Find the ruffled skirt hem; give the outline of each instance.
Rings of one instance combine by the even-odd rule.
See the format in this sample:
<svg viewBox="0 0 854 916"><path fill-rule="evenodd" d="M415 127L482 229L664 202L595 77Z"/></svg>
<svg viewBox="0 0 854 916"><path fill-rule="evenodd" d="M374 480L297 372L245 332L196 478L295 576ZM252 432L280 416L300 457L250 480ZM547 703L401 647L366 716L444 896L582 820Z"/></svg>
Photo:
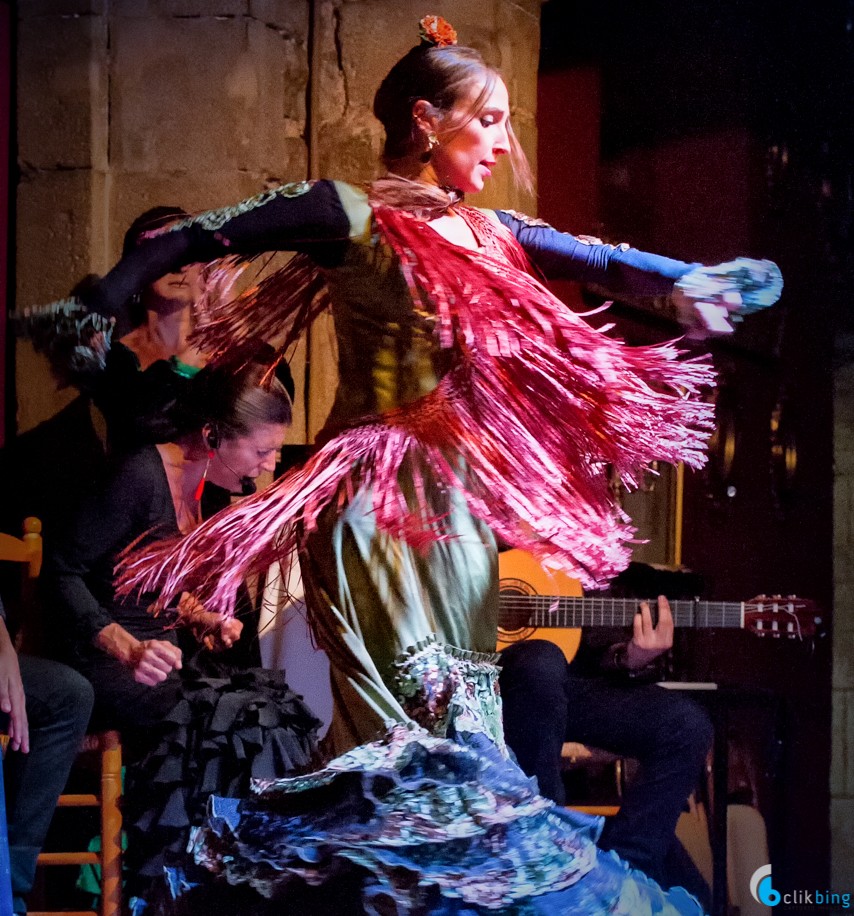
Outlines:
<svg viewBox="0 0 854 916"><path fill-rule="evenodd" d="M252 796L246 800L211 798L205 825L195 832L191 845L197 862L235 886L250 887L286 911L294 897L313 887L319 899L348 885L353 903L347 914L362 912L375 916L419 916L423 914L622 914L626 916L696 916L702 912L696 900L679 888L667 893L613 855L595 849L602 821L559 808L536 793L536 786L482 734L458 736L458 740L434 738L418 728L398 726L382 740L363 745L307 776L254 782Z"/></svg>
<svg viewBox="0 0 854 916"><path fill-rule="evenodd" d="M147 880L162 875L164 866L180 861L185 854L190 828L202 822L208 797L213 793L236 796L248 793L250 778L271 778L308 769L315 761L316 731L320 723L299 696L289 688L281 671L250 669L234 672L223 667L209 666L204 670L192 667L182 673L183 697L159 726L151 750L128 769L126 824L135 875Z"/></svg>

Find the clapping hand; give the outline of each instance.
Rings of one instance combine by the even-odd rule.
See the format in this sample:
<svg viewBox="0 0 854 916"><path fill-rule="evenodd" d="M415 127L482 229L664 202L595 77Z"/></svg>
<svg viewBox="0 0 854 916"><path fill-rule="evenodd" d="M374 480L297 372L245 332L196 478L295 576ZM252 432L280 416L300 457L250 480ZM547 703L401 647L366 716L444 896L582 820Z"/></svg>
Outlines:
<svg viewBox="0 0 854 916"><path fill-rule="evenodd" d="M178 605L179 615L184 623L190 627L198 640L210 651L222 651L231 647L240 637L244 624L235 618L207 610L202 603L189 592L183 592Z"/></svg>
<svg viewBox="0 0 854 916"><path fill-rule="evenodd" d="M172 670L179 670L182 666L182 653L178 647L168 641L153 639L140 641L131 655L131 663L136 681L148 686L154 686L166 679Z"/></svg>

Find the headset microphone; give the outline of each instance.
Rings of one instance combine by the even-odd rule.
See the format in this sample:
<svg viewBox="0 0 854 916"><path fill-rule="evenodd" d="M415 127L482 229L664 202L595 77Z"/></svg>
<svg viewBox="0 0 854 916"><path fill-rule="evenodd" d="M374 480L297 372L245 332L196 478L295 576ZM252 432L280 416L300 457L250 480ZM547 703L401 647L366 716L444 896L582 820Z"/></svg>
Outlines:
<svg viewBox="0 0 854 916"><path fill-rule="evenodd" d="M220 455L220 462L237 477L240 488L239 495L244 496L253 495L258 490L252 477L246 476L239 476L230 466L224 462ZM220 445L220 438L218 430L213 426L205 434L205 443L211 451L209 458L213 456L212 453L218 450ZM204 482L204 477L200 484L200 492ZM207 475L207 468L205 472L205 478Z"/></svg>

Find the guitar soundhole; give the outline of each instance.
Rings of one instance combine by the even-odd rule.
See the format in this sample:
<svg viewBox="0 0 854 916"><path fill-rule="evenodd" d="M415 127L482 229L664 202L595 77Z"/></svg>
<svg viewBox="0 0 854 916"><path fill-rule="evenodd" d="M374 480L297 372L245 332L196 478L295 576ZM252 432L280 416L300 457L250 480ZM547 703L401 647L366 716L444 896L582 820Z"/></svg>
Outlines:
<svg viewBox="0 0 854 916"><path fill-rule="evenodd" d="M509 628L499 624L499 641L506 643L519 642L530 638L535 632L537 627L528 626L525 611L519 615L519 627ZM532 588L530 584L521 579L509 578L502 578L499 583L499 591L502 596L515 596L528 597L537 594L536 590ZM506 614L502 614L502 621L506 623L510 622Z"/></svg>

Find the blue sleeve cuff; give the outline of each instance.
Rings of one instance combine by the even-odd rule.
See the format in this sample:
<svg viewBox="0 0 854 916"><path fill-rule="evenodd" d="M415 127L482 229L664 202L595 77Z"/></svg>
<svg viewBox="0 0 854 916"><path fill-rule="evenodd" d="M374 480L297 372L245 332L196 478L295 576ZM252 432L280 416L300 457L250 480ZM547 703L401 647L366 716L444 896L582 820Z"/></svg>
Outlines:
<svg viewBox="0 0 854 916"><path fill-rule="evenodd" d="M595 240L591 241L558 231L543 221L529 218L511 211L497 211L498 218L514 235L536 267L549 279L564 279L597 286L615 297L655 297L670 294L675 282L697 265L637 250L625 245L611 245Z"/></svg>

